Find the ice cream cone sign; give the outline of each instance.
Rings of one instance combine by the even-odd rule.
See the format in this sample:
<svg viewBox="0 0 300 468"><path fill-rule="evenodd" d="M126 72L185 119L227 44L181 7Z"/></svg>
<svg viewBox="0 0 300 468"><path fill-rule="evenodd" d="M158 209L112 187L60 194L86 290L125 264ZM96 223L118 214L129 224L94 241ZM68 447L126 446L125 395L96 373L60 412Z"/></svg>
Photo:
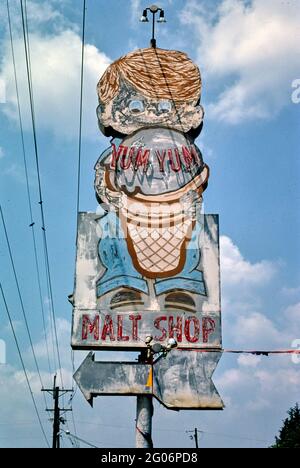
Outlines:
<svg viewBox="0 0 300 468"><path fill-rule="evenodd" d="M103 350L147 350L162 349L171 351L161 360L153 361L153 366L137 364L90 363L79 369L75 376L87 395L145 393L155 395L168 409L223 409L223 404L211 379L222 352L219 259L219 229L218 216L202 214L202 196L208 185L209 169L195 140L201 133L205 111L201 105L201 75L198 67L185 53L152 47L134 51L118 59L109 66L100 79L97 88L99 103L97 110L99 129L110 141L109 147L103 151L95 165L95 190L98 206L96 213L79 213L75 289L72 299L73 309L72 349ZM104 369L109 381L95 380L95 369ZM111 374L116 376L112 383Z"/></svg>
<svg viewBox="0 0 300 468"><path fill-rule="evenodd" d="M107 348L133 349L145 347L145 337L151 335L155 341L162 343L173 337L183 349L221 346L219 270L218 219L217 215L202 215L202 196L208 185L209 169L195 140L200 135L203 125L204 111L201 105L201 77L199 68L185 53L151 47L133 51L113 62L100 78L97 86L98 102L97 115L100 131L110 139L110 145L100 156L95 166L95 192L99 206L96 214L82 213L79 218L75 291L74 300L73 347L90 349Z"/></svg>

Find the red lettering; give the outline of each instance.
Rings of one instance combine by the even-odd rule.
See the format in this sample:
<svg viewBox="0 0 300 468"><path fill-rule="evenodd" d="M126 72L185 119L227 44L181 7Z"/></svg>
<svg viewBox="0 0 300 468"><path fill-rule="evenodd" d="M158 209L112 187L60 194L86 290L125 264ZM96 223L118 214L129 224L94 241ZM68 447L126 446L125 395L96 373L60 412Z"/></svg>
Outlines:
<svg viewBox="0 0 300 468"><path fill-rule="evenodd" d="M121 159L120 166L122 170L126 170L130 167L131 161L131 156L130 152L128 156L127 157L128 152L128 148L129 147L120 145L120 148L122 148L122 155Z"/></svg>
<svg viewBox="0 0 300 468"><path fill-rule="evenodd" d="M171 169L175 172L176 172L180 171L181 167L181 162L179 153L178 148L175 148L173 152L172 149L169 149L168 152L168 156L170 163ZM174 159L174 153L175 155L177 165L175 164Z"/></svg>
<svg viewBox="0 0 300 468"><path fill-rule="evenodd" d="M111 341L115 341L112 318L110 315L106 315L102 332L101 336L101 340L106 341L106 338L108 335Z"/></svg>
<svg viewBox="0 0 300 468"><path fill-rule="evenodd" d="M83 315L82 324L82 338L83 340L87 340L88 336L88 334L94 334L93 338L95 339L93 340L99 340L99 315L96 315L93 321L90 320L90 315Z"/></svg>
<svg viewBox="0 0 300 468"><path fill-rule="evenodd" d="M176 325L174 325L174 320L173 316L170 316L169 319L169 336L170 338L174 338L174 334L176 333L176 338L177 342L182 342L182 318L181 316L177 317Z"/></svg>
<svg viewBox="0 0 300 468"><path fill-rule="evenodd" d="M160 316L162 317L157 317L154 322L154 324L155 328L156 328L162 332L161 336L160 337L156 336L155 335L154 339L159 341L163 341L166 339L167 335L167 331L166 329L161 327L160 324L160 322L168 320L166 316Z"/></svg>
<svg viewBox="0 0 300 468"><path fill-rule="evenodd" d="M141 315L129 315L129 318L132 322L132 339L135 341L139 340L138 339L138 321L141 320Z"/></svg>
<svg viewBox="0 0 300 468"><path fill-rule="evenodd" d="M159 161L160 171L160 172L164 172L164 163L166 155L166 150L163 150L161 154L159 150L156 150L155 153Z"/></svg>
<svg viewBox="0 0 300 468"><path fill-rule="evenodd" d="M185 146L183 146L182 149L183 158L185 163L186 168L189 169L193 161L193 159L190 149Z"/></svg>
<svg viewBox="0 0 300 468"><path fill-rule="evenodd" d="M125 335L123 337L123 317L122 315L118 315L117 318L117 340L120 341L129 341L129 336Z"/></svg>
<svg viewBox="0 0 300 468"><path fill-rule="evenodd" d="M185 323L185 336L188 342L193 343L197 342L199 340L200 330L200 323L198 319L198 318L191 316L192 317L188 317ZM194 328L193 335L191 335L191 323L193 323Z"/></svg>
<svg viewBox="0 0 300 468"><path fill-rule="evenodd" d="M145 173L148 167L148 163L150 155L150 150L148 149L143 152L142 148L140 148L137 153L135 160L135 169L137 169L141 166L144 166Z"/></svg>
<svg viewBox="0 0 300 468"><path fill-rule="evenodd" d="M198 153L194 145L192 145L191 148L191 154L193 157L195 164L200 165L201 165L201 161Z"/></svg>
<svg viewBox="0 0 300 468"><path fill-rule="evenodd" d="M112 144L112 157L110 167L113 169L115 169L118 162L119 158L123 151L123 147L124 146L120 145L117 151L116 146L113 142Z"/></svg>
<svg viewBox="0 0 300 468"><path fill-rule="evenodd" d="M209 335L215 331L215 326L216 328L215 322L213 319L206 317L204 318L203 319L202 327L203 337L203 343L208 343L209 339Z"/></svg>
<svg viewBox="0 0 300 468"><path fill-rule="evenodd" d="M130 149L129 156L129 158L132 165L134 160L135 162L135 156L136 148L133 145Z"/></svg>

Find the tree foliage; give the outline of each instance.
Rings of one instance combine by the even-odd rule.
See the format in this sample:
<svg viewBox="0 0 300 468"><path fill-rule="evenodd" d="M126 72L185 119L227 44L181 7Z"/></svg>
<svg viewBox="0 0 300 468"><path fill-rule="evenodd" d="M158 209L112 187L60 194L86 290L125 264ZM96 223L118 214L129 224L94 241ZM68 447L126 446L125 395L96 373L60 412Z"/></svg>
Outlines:
<svg viewBox="0 0 300 468"><path fill-rule="evenodd" d="M283 422L283 426L279 432L279 436L275 438L276 442L271 448L300 448L300 409L298 403L288 411L288 417Z"/></svg>

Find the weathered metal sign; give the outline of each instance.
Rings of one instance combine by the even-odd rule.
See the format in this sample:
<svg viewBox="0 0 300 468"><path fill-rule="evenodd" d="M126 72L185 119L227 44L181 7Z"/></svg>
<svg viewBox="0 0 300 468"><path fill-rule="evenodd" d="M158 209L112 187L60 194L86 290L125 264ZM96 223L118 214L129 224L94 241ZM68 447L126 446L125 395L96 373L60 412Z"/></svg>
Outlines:
<svg viewBox="0 0 300 468"><path fill-rule="evenodd" d="M147 348L146 342L149 337L155 342L166 345L171 337L176 340L178 348L152 366L153 381L151 387L145 383L149 376L149 364L119 363L93 363L90 357L74 375L86 396L106 394L152 394L168 408L222 408L223 404L211 380L212 374L220 358L222 350L219 257L219 224L217 215L203 215L202 210L202 196L208 185L209 170L195 141L203 126L204 111L201 105L201 78L199 68L182 52L152 48L137 50L122 57L110 65L100 80L98 86L99 105L97 111L99 127L104 135L111 137L110 146L100 156L95 166L95 191L99 206L96 213L79 213L76 270L73 306L72 348L77 349L137 350Z"/></svg>
<svg viewBox="0 0 300 468"><path fill-rule="evenodd" d="M223 409L223 403L211 379L213 373L221 356L220 352L209 352L181 351L175 350L165 357L158 360L153 365L130 362L95 362L93 353L89 353L85 360L74 375L75 380L86 399L92 406L94 397L102 395L153 395L164 405L169 409Z"/></svg>
<svg viewBox="0 0 300 468"><path fill-rule="evenodd" d="M129 395L148 394L152 394L152 365L148 364L140 364L133 362L94 362L94 353L89 353L88 355L74 375L74 378L87 401L92 405L93 401L93 397L100 395L115 395L124 394Z"/></svg>
<svg viewBox="0 0 300 468"><path fill-rule="evenodd" d="M127 261L121 256L113 256L113 260L120 263L123 269L109 269L110 256L110 248L122 249L126 255L126 241L117 237L110 237L108 246L102 248L102 242L106 243L108 230L104 228L103 218L108 217L89 213L81 213L79 219L74 306L72 346L76 349L94 349L103 348L136 349L146 347L145 338L150 335L158 342L166 344L169 338L175 338L180 348L221 348L220 292L219 279L218 217L210 215L199 215L200 232L187 250L187 258L192 259L188 263L188 270L175 276L155 280L141 277L142 287L133 289L128 288L128 282L137 280L130 275L130 259L127 252ZM108 290L104 295L102 288ZM114 224L114 230L119 228ZM199 272L201 280L197 279ZM105 279L110 274L111 278Z"/></svg>

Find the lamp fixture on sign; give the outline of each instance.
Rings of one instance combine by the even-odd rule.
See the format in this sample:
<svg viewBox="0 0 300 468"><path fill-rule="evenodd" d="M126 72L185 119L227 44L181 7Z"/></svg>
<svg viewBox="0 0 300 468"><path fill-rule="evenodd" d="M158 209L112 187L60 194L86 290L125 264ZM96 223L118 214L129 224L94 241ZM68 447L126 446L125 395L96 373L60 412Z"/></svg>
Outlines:
<svg viewBox="0 0 300 468"><path fill-rule="evenodd" d="M155 16L159 11L159 17L157 20L158 23L166 23L165 15L163 9L155 5L153 5L143 10L142 17L141 15L140 21L145 23L149 21L148 16L148 12L149 10L151 14L152 12L152 37L150 42L150 46L154 48L156 48L155 29Z"/></svg>

